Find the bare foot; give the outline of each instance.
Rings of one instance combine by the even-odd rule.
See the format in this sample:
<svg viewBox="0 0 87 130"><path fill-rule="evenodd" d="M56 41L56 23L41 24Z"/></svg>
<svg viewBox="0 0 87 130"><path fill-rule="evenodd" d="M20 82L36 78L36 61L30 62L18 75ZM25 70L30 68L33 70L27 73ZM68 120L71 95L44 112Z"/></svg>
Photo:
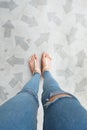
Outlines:
<svg viewBox="0 0 87 130"><path fill-rule="evenodd" d="M43 52L41 60L41 65L42 69L41 67L42 73L43 76L44 71L49 71L51 66L51 59L52 61L51 55L45 52Z"/></svg>
<svg viewBox="0 0 87 130"><path fill-rule="evenodd" d="M28 63L29 63L29 65L30 69L33 74L37 73L41 74L40 66L39 63L38 56L35 54L33 54L30 59Z"/></svg>

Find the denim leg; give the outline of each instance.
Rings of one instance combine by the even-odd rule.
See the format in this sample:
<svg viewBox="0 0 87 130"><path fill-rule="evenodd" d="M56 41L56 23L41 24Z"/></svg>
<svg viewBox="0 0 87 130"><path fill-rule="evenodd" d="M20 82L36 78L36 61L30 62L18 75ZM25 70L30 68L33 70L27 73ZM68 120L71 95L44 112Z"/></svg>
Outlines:
<svg viewBox="0 0 87 130"><path fill-rule="evenodd" d="M43 87L42 100L43 105L47 105L46 104L51 97L57 94L61 94L65 93L70 95L73 96L73 95L61 89L57 81L54 79L49 71L45 71L44 74L44 82Z"/></svg>
<svg viewBox="0 0 87 130"><path fill-rule="evenodd" d="M38 94L39 87L40 77L41 77L39 73L35 73L37 74L34 74L33 78L29 81L28 80L28 84L27 82L26 84L23 88L18 94L22 92L27 92L35 97L35 98L38 102L37 92Z"/></svg>
<svg viewBox="0 0 87 130"><path fill-rule="evenodd" d="M0 130L37 130L37 114L39 103L38 104L38 99L37 95L38 91L40 78L40 74L36 73L33 77L24 87L19 93L16 93L18 94L6 102L2 105L0 107Z"/></svg>
<svg viewBox="0 0 87 130"><path fill-rule="evenodd" d="M44 84L43 89L42 100L44 111L44 117L43 130L87 130L87 112L82 106L76 97L75 97L71 94L64 91L60 88L58 84L52 76L50 72L46 71L44 74ZM55 100L56 101L50 101L49 103L49 98L54 95L56 94L60 94L61 93L66 93L72 96L70 97L61 97Z"/></svg>

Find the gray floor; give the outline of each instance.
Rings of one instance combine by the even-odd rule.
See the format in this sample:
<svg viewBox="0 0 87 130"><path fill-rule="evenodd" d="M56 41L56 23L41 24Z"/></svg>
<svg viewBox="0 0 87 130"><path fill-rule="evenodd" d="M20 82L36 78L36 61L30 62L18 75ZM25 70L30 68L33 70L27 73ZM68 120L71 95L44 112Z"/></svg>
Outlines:
<svg viewBox="0 0 87 130"><path fill-rule="evenodd" d="M83 106L87 109L87 0L30 0L0 0L0 105L6 101L13 96L19 91L23 88L23 86L32 76L28 67L27 62L32 53L37 53L40 58L42 53L44 51L50 52L53 57L53 62L51 71L54 77L56 78L63 89L68 91L77 96ZM42 122L43 116L41 103L40 101L40 105L38 117L38 130L42 128ZM39 101L41 96L42 90L42 85L43 81L41 79L39 94Z"/></svg>

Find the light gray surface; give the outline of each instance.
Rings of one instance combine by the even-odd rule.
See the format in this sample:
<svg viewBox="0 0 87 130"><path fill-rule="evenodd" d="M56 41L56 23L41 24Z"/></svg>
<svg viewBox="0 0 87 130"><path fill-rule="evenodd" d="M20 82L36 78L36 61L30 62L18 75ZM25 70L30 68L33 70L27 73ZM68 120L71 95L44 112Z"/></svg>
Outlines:
<svg viewBox="0 0 87 130"><path fill-rule="evenodd" d="M36 0L4 0L0 0L0 104L4 103L7 100L12 97L23 88L24 84L32 77L29 69L28 68L28 62L27 64L29 58L33 53L37 53L40 58L43 51L48 51L53 56L53 60L52 67L51 71L53 75L58 81L61 87L65 90L77 96L83 106L87 109L87 0ZM41 102L40 100L40 104L38 118L38 130L42 129L42 122L43 116ZM43 81L41 80L40 84L39 95L39 101L41 96L42 90L42 85Z"/></svg>

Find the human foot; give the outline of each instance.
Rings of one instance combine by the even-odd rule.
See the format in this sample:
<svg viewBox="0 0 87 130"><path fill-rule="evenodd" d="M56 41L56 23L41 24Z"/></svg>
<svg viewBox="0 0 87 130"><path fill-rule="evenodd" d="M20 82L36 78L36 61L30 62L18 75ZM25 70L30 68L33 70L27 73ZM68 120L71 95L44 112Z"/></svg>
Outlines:
<svg viewBox="0 0 87 130"><path fill-rule="evenodd" d="M37 73L41 74L40 66L39 63L38 56L35 54L33 54L30 59L28 63L29 63L29 65L30 69L33 74Z"/></svg>
<svg viewBox="0 0 87 130"><path fill-rule="evenodd" d="M51 59L52 61L51 55L45 52L43 52L41 60L41 66L42 76L44 72L45 71L49 71L51 66Z"/></svg>

